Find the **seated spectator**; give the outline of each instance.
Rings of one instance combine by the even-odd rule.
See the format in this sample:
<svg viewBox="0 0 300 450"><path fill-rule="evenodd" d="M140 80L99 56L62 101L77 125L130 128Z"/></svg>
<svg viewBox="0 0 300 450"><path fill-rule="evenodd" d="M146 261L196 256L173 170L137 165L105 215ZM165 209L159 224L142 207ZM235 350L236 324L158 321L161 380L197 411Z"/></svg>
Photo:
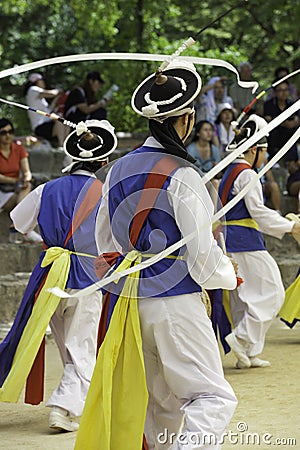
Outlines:
<svg viewBox="0 0 300 450"><path fill-rule="evenodd" d="M97 96L99 89L103 86L104 82L99 72L93 71L87 74L83 83L72 90L69 94L66 101L64 111L64 117L68 120L76 124L87 119L93 119L102 120L107 118L107 112L105 108L108 102L105 98L97 101Z"/></svg>
<svg viewBox="0 0 300 450"><path fill-rule="evenodd" d="M13 143L14 133L14 128L12 122L5 118L1 118L0 121L0 208L5 211L10 212L31 190L31 186L30 182L32 178L28 160L28 154L24 146ZM10 242L17 243L22 241L21 236L11 224L9 238ZM24 240L32 242L42 242L41 236L34 231L24 235Z"/></svg>
<svg viewBox="0 0 300 450"><path fill-rule="evenodd" d="M278 80L283 78L289 74L290 70L286 67L279 67L275 69L274 74L274 78ZM298 94L296 85L292 83L288 82L289 86L289 96L290 100L294 101L294 102L298 100L299 96ZM274 91L272 90L268 92L267 100L268 100L274 97Z"/></svg>
<svg viewBox="0 0 300 450"><path fill-rule="evenodd" d="M49 113L53 112L55 107L55 101L60 93L60 89L46 89L46 84L42 75L38 73L32 73L29 77L24 89L24 95L26 98L27 105L32 108ZM54 145L63 146L64 139L68 133L68 128L59 122L58 121L54 121L47 117L36 113L32 111L28 111L31 127L36 136L40 138L43 138L49 141ZM52 99L52 103L49 105L46 99Z"/></svg>
<svg viewBox="0 0 300 450"><path fill-rule="evenodd" d="M198 122L195 127L194 136L191 143L187 146L187 150L190 155L196 160L195 164L201 171L205 173L210 171L221 159L221 155L218 147L215 146L212 142L214 131L214 126L208 121L204 120ZM218 179L212 179L210 184L206 186L212 199L216 208L217 200L217 193L218 189L219 181Z"/></svg>
<svg viewBox="0 0 300 450"><path fill-rule="evenodd" d="M235 118L235 113L230 103L222 103L218 105L217 113L217 117L215 123L216 133L219 143L219 149L222 157L224 156L227 145L232 141L235 135L231 123Z"/></svg>
<svg viewBox="0 0 300 450"><path fill-rule="evenodd" d="M293 114L273 130L270 133L268 137L268 152L271 158L278 152L294 133L299 125L299 118L297 114ZM294 103L289 98L289 83L286 81L279 84L273 89L274 93L274 98L266 101L263 108L263 115L266 121L269 122L286 110ZM294 144L282 159L283 162L288 161L290 157L298 148Z"/></svg>
<svg viewBox="0 0 300 450"><path fill-rule="evenodd" d="M300 213L300 158L298 154L298 151L294 151L290 156L291 159L287 161L287 167L290 175L289 176L287 180L287 190L290 196L299 198L298 199L298 213Z"/></svg>
<svg viewBox="0 0 300 450"><path fill-rule="evenodd" d="M196 122L202 120L206 120L213 124L215 123L217 117L219 104L228 103L233 107L233 102L231 98L227 94L227 88L225 84L227 77L216 76L211 78L208 83L208 84L202 87L200 94L195 106L196 110Z"/></svg>

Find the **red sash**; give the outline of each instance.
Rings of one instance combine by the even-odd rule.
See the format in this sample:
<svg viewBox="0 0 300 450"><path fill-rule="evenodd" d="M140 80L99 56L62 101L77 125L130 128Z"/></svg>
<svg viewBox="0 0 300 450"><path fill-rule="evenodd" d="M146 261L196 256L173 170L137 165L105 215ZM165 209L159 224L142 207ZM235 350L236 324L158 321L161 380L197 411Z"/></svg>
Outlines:
<svg viewBox="0 0 300 450"><path fill-rule="evenodd" d="M250 169L250 165L243 163L239 163L232 169L229 175L224 183L223 188L221 195L221 202L224 207L227 202L228 198L231 187L234 181L241 172L246 169Z"/></svg>
<svg viewBox="0 0 300 450"><path fill-rule="evenodd" d="M225 181L221 195L221 202L224 207L226 203L227 203L230 190L234 181L237 177L243 170L250 169L250 165L243 163L239 163L234 167ZM219 233L222 229L222 225L216 229L214 233L216 239ZM237 276L237 287L238 287L243 283L243 279L242 278Z"/></svg>
<svg viewBox="0 0 300 450"><path fill-rule="evenodd" d="M224 183L222 192L220 198L222 206L225 206L228 200L229 193L231 188L234 181L241 172L246 169L250 169L249 165L248 165L244 163L238 163L232 170ZM219 236L219 234L222 230L223 229L223 225L221 223L214 229L213 234L215 239L217 240Z"/></svg>

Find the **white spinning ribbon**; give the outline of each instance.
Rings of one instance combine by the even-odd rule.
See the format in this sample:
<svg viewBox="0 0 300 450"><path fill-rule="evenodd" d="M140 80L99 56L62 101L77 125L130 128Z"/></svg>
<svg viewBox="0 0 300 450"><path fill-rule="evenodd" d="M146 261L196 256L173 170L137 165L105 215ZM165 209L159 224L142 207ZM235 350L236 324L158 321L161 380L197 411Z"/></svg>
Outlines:
<svg viewBox="0 0 300 450"><path fill-rule="evenodd" d="M136 60L151 61L165 61L171 56L169 55L141 53L88 53L90 54L72 55L67 55L36 61L0 71L0 79L13 75L55 64L60 64L68 62L72 62L96 60L131 60L138 61ZM228 62L217 59L183 56L179 56L177 60L184 60L195 64L217 66L226 68L236 74L238 84L242 87L247 88L253 88L252 92L256 91L259 85L256 81L248 82L240 81L238 72L236 68Z"/></svg>

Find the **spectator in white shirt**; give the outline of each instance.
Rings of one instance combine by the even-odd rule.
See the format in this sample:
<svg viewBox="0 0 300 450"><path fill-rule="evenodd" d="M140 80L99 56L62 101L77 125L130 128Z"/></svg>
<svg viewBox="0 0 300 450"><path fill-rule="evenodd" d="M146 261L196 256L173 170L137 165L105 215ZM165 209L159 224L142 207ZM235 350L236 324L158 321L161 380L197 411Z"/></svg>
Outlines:
<svg viewBox="0 0 300 450"><path fill-rule="evenodd" d="M55 101L60 93L60 89L46 89L46 84L42 75L38 73L32 73L29 77L24 89L24 95L26 98L26 102L28 106L34 109L46 112L50 114L53 110L55 106ZM49 141L53 144L55 139L58 146L62 147L68 128L63 125L58 121L54 121L47 117L36 113L32 111L28 111L31 127L36 136L43 138ZM51 104L48 103L47 99L52 100Z"/></svg>

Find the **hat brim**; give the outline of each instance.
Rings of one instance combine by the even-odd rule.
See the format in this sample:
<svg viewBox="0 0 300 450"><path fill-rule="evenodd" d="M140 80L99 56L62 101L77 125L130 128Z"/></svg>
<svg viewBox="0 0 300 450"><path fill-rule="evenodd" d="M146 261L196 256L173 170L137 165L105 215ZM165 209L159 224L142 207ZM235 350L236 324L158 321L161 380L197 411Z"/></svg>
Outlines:
<svg viewBox="0 0 300 450"><path fill-rule="evenodd" d="M252 137L263 127L259 125L260 116L252 115L243 123L239 133L235 136L231 143L230 142L226 148L226 151L232 151L236 149L242 145L246 141L251 137ZM253 146L266 147L268 146L267 141L267 135L261 138L254 143Z"/></svg>
<svg viewBox="0 0 300 450"><path fill-rule="evenodd" d="M198 73L187 68L173 68L162 71L164 75L182 78L185 82L187 86L186 90L180 98L176 100L171 104L163 105L159 105L159 112L152 117L163 117L167 115L170 115L175 112L182 109L192 102L197 96L201 89L201 79ZM152 74L143 81L135 90L132 97L131 104L134 111L140 115L146 116L142 113L142 108L149 106L145 99L145 95L150 92L150 90L156 79L156 75Z"/></svg>
<svg viewBox="0 0 300 450"><path fill-rule="evenodd" d="M233 119L234 121L236 117L236 115L233 109L234 108L225 108L221 110L217 115L215 122L218 123L220 122L221 114L225 111L230 111L232 113Z"/></svg>
<svg viewBox="0 0 300 450"><path fill-rule="evenodd" d="M73 159L77 161L88 161L105 160L115 149L117 145L117 140L116 136L106 129L101 127L93 126L89 126L88 129L93 133L97 135L102 139L103 143L101 147L93 152L93 157L82 157L78 155L81 151L77 144L79 140L82 135L78 136L75 130L68 136L64 142L64 149L65 153Z"/></svg>

